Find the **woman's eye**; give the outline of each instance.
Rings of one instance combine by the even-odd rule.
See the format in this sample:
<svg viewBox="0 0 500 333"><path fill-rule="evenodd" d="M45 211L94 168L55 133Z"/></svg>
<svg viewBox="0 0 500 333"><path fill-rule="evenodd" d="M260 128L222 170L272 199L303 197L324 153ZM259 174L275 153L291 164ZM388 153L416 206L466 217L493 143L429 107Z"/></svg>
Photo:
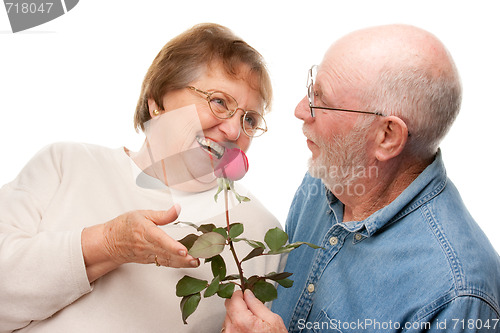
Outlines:
<svg viewBox="0 0 500 333"><path fill-rule="evenodd" d="M212 97L210 100L211 109L218 113L226 113L228 112L228 108L226 100L222 98L216 97Z"/></svg>
<svg viewBox="0 0 500 333"><path fill-rule="evenodd" d="M247 128L251 128L253 129L257 127L258 125L258 121L255 116L250 114L246 114L244 117L244 121L246 129Z"/></svg>
<svg viewBox="0 0 500 333"><path fill-rule="evenodd" d="M213 98L209 101L212 103L217 104L221 106L226 106L226 103L224 99L220 98Z"/></svg>

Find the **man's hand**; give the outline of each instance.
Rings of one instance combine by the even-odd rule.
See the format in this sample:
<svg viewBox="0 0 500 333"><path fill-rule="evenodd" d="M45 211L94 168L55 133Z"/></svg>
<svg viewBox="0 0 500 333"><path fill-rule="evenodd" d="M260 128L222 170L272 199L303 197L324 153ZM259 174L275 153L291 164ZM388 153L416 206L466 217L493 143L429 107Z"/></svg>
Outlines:
<svg viewBox="0 0 500 333"><path fill-rule="evenodd" d="M280 316L269 310L262 302L258 300L250 290L246 290L244 294L240 291L234 292L232 298L225 301L226 312L226 316L223 328L223 333L287 333L287 330Z"/></svg>

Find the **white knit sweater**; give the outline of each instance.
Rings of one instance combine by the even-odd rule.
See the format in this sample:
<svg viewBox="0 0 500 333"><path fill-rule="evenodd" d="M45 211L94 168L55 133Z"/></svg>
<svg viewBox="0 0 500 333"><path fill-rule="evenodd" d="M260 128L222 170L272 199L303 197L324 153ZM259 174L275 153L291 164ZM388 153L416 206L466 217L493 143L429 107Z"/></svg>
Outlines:
<svg viewBox="0 0 500 333"><path fill-rule="evenodd" d="M216 296L202 299L198 309L188 320L189 325L183 325L179 306L180 300L175 294L175 285L185 274L211 281L212 275L209 263L194 269L176 269L138 264L126 264L90 284L87 279L81 245L81 232L84 227L106 222L128 211L140 209L166 210L176 203L181 205L182 211L179 220L197 223L212 223L225 226L223 199L216 204L212 198L216 189L196 194L160 189L145 189L136 185L133 164L122 148L114 150L86 144L60 143L45 148L31 160L16 179L0 189L0 332L57 332L219 332L225 316L224 302ZM278 222L255 198L240 187L240 194L249 196L252 201L238 204L234 201L230 213L231 222L244 222L245 230L243 237L262 241L267 230L279 226ZM245 262L244 271L247 276L277 271L279 258L275 256L264 256ZM175 240L195 231L192 227L168 225L162 228ZM252 249L243 242L237 242L237 251L241 259ZM228 273L237 273L232 257L226 254Z"/></svg>

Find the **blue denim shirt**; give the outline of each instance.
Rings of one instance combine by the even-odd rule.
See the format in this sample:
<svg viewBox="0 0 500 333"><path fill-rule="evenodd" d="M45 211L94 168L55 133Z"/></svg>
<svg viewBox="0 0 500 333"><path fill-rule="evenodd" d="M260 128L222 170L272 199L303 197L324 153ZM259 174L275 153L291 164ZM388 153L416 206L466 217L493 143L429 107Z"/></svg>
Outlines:
<svg viewBox="0 0 500 333"><path fill-rule="evenodd" d="M291 242L306 241L322 246L323 250L316 250L303 246L290 253L285 270L293 273L294 286L288 289L278 287L279 298L273 302L272 310L282 317L290 332L500 332L500 258L484 234L466 209L457 190L447 177L440 152L436 158L398 198L363 221L343 223L343 204L327 190L319 179L306 175L294 198L285 227Z"/></svg>

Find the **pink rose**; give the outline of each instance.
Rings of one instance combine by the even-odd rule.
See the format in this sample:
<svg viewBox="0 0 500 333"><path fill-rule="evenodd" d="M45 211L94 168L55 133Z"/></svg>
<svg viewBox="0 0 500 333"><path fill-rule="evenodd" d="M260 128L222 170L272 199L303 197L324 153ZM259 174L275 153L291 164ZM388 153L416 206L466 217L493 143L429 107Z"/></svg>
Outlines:
<svg viewBox="0 0 500 333"><path fill-rule="evenodd" d="M215 169L215 173L216 177L221 178L226 178L232 181L237 181L244 177L244 176L248 170L249 165L248 160L244 152L238 148L230 148L232 149L227 149L217 165Z"/></svg>

